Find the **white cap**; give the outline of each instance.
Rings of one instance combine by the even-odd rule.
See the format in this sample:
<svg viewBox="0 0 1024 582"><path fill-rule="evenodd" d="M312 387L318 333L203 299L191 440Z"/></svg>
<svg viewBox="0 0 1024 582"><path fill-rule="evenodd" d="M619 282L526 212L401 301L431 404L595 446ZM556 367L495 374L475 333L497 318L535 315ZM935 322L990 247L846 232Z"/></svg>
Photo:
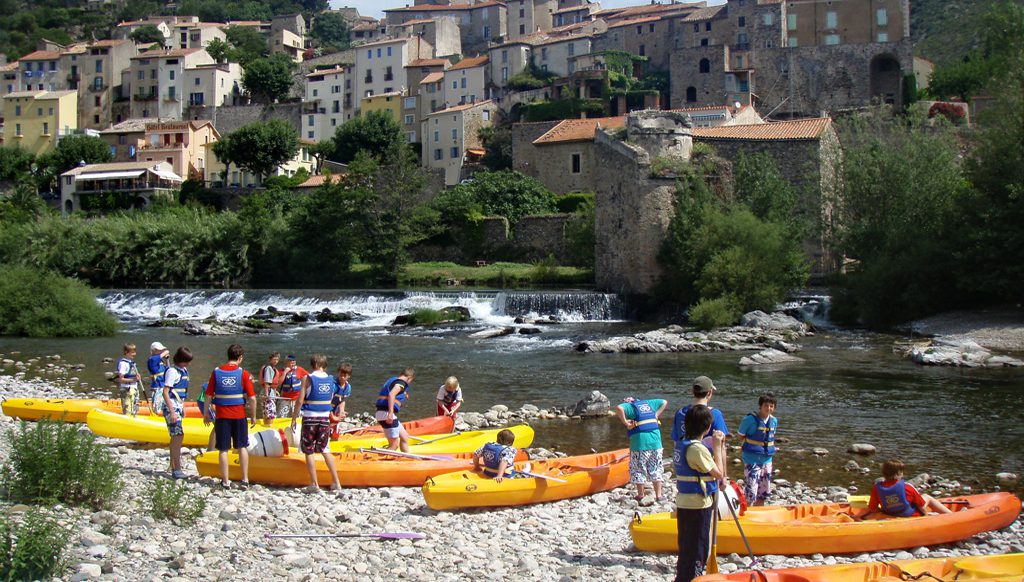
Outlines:
<svg viewBox="0 0 1024 582"><path fill-rule="evenodd" d="M152 351L159 351L161 352L166 350L167 349L161 342L157 341L151 344L150 349Z"/></svg>

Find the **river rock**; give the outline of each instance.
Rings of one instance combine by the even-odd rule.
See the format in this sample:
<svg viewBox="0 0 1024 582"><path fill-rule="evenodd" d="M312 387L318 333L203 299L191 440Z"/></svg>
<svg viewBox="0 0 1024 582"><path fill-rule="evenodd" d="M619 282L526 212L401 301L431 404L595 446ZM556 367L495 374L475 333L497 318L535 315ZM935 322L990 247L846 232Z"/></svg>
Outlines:
<svg viewBox="0 0 1024 582"><path fill-rule="evenodd" d="M541 329L537 327L528 327L524 326L519 328L518 333L524 335L530 335L543 333Z"/></svg>
<svg viewBox="0 0 1024 582"><path fill-rule="evenodd" d="M73 581L91 580L100 578L103 572L101 565L90 563L79 564L76 574L72 578Z"/></svg>
<svg viewBox="0 0 1024 582"><path fill-rule="evenodd" d="M863 455L871 455L876 453L877 449L873 445L867 444L860 444L857 443L849 445L847 452L849 453Z"/></svg>
<svg viewBox="0 0 1024 582"><path fill-rule="evenodd" d="M793 317L781 312L776 312L771 314L767 314L762 311L757 310L743 315L740 322L741 326L773 331L788 331L805 332L807 328L806 324Z"/></svg>
<svg viewBox="0 0 1024 582"><path fill-rule="evenodd" d="M487 339L511 334L515 332L515 328L510 326L504 327L490 328L467 335L467 337L475 339Z"/></svg>
<svg viewBox="0 0 1024 582"><path fill-rule="evenodd" d="M742 357L739 361L739 366L751 366L766 365L788 363L805 361L804 359L773 348L769 348L752 355Z"/></svg>
<svg viewBox="0 0 1024 582"><path fill-rule="evenodd" d="M353 318L352 313L333 313L329 308L325 308L316 314L316 321L321 323L336 322L343 322L352 320Z"/></svg>
<svg viewBox="0 0 1024 582"><path fill-rule="evenodd" d="M996 478L1001 486L1005 487L1009 487L1015 485L1019 481L1019 477L1017 474L1009 472L1001 472L996 474Z"/></svg>
<svg viewBox="0 0 1024 582"><path fill-rule="evenodd" d="M208 330L199 324L195 322L186 322L182 328L183 333L187 335L196 336L202 336L209 335Z"/></svg>
<svg viewBox="0 0 1024 582"><path fill-rule="evenodd" d="M611 407L609 399L599 391L595 390L586 397L575 404L569 413L572 416L605 416L609 412Z"/></svg>
<svg viewBox="0 0 1024 582"><path fill-rule="evenodd" d="M859 471L860 467L855 460L849 460L844 466L844 471Z"/></svg>

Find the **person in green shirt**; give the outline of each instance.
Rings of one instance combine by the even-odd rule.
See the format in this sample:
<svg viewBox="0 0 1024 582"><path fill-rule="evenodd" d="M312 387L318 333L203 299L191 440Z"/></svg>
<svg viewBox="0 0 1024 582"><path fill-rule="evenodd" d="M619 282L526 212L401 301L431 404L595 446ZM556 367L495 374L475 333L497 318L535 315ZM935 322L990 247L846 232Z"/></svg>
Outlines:
<svg viewBox="0 0 1024 582"><path fill-rule="evenodd" d="M642 503L645 498L646 484L651 482L654 492L656 502L662 499L663 472L662 460L663 446L661 438L659 417L667 406L667 401L660 399L641 400L628 396L616 409L620 421L626 426L630 441L630 458L629 462L630 482L636 485L636 500Z"/></svg>

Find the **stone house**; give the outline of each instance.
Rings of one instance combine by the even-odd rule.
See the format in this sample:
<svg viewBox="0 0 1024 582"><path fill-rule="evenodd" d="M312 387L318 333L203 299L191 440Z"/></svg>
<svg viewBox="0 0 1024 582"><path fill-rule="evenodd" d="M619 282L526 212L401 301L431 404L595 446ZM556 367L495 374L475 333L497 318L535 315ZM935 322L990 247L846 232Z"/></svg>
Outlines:
<svg viewBox="0 0 1024 582"><path fill-rule="evenodd" d="M209 176L207 169L210 159L206 146L220 140L220 135L211 121L178 121L150 123L146 125L143 139L136 144L136 159L141 162L166 162L176 174L187 179L207 180Z"/></svg>
<svg viewBox="0 0 1024 582"><path fill-rule="evenodd" d="M359 108L359 101L363 98L383 93L404 93L409 86L406 76L406 68L410 63L419 59L433 58L433 47L419 36L410 38L388 39L359 46L355 51L355 107Z"/></svg>
<svg viewBox="0 0 1024 582"><path fill-rule="evenodd" d="M389 32L392 37L404 38L417 36L424 39L433 46L437 57L444 57L462 54L460 30L455 18L449 16L420 20L410 20L391 28Z"/></svg>
<svg viewBox="0 0 1024 582"><path fill-rule="evenodd" d="M102 129L121 121L113 113L113 103L128 96L123 90L121 72L130 66L132 57L138 53L135 44L127 40L103 40L90 43L86 47L87 53L81 57L76 69L72 68L70 74L73 78L78 73L81 77L79 104L80 125L84 128Z"/></svg>
<svg viewBox="0 0 1024 582"><path fill-rule="evenodd" d="M63 91L68 89L67 71L62 67L62 59L61 50L38 50L24 56L17 61L19 71L18 82L15 92L26 91Z"/></svg>
<svg viewBox="0 0 1024 582"><path fill-rule="evenodd" d="M182 119L187 100L188 88L185 83L185 70L196 66L214 64L214 60L204 49L188 48L184 49L149 50L130 58L131 63L122 76L123 95L130 95L130 118L163 117Z"/></svg>
<svg viewBox="0 0 1024 582"><path fill-rule="evenodd" d="M281 53L287 55L293 62L300 63L303 61L305 48L305 38L294 33L286 29L278 29L273 31L269 41L271 52L272 54Z"/></svg>
<svg viewBox="0 0 1024 582"><path fill-rule="evenodd" d="M460 31L460 41L463 54L476 54L486 50L489 43L504 37L507 33L507 8L504 2L489 0L470 4L454 3L446 5L442 3L423 4L383 10L388 27L398 26L411 20L423 20L441 17L453 17L458 24Z"/></svg>
<svg viewBox="0 0 1024 582"><path fill-rule="evenodd" d="M497 105L491 100L455 106L426 115L421 134L423 167L444 170L444 185L449 186L457 184L463 179L462 173L464 165L471 150L479 150L475 153L482 155L483 144L479 137L479 132L483 127L492 125L496 120Z"/></svg>
<svg viewBox="0 0 1024 582"><path fill-rule="evenodd" d="M489 58L486 56L468 57L451 66L444 71L444 78L443 82L445 103L449 106L470 103L487 99L489 91Z"/></svg>
<svg viewBox="0 0 1024 582"><path fill-rule="evenodd" d="M163 119L152 118L148 119L127 119L99 132L99 137L109 146L112 157L112 162L119 162L138 161L137 154L141 145L145 143L146 129L147 125L176 121L172 119Z"/></svg>
<svg viewBox="0 0 1024 582"><path fill-rule="evenodd" d="M242 68L238 63L211 63L185 68L185 76L184 91L187 92L188 106L193 107L205 106L214 107L237 105L241 99L241 84Z"/></svg>
<svg viewBox="0 0 1024 582"><path fill-rule="evenodd" d="M403 123L407 138L409 143L420 143L420 132L425 116L444 107L445 103L443 82L444 78L444 72L451 64L448 59L440 58L420 59L411 62L406 67L406 74L409 85L406 96L403 101Z"/></svg>
<svg viewBox="0 0 1024 582"><path fill-rule="evenodd" d="M221 29L224 25L220 23L200 22L185 22L176 24L172 28L172 33L168 41L167 48L205 48L215 38L226 42L226 33Z"/></svg>
<svg viewBox="0 0 1024 582"><path fill-rule="evenodd" d="M7 63L0 66L0 98L17 91L20 85L19 78L19 64L16 62Z"/></svg>
<svg viewBox="0 0 1024 582"><path fill-rule="evenodd" d="M525 41L519 40L493 46L489 49L490 79L495 88L496 97L504 96L507 92L506 87L509 78L523 72L529 65L532 52L532 45Z"/></svg>

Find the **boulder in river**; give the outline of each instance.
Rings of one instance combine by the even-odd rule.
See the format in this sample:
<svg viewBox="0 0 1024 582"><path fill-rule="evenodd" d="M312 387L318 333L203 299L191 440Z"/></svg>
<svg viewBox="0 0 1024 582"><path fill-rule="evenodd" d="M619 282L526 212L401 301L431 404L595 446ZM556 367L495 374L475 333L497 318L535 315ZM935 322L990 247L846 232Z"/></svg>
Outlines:
<svg viewBox="0 0 1024 582"><path fill-rule="evenodd" d="M1001 472L996 475L996 478L1001 486L1005 487L1009 487L1015 485L1019 481L1019 477L1017 474L1009 472Z"/></svg>
<svg viewBox="0 0 1024 582"><path fill-rule="evenodd" d="M863 455L867 455L876 454L877 450L875 446L868 444L858 443L850 444L847 450L848 453Z"/></svg>
<svg viewBox="0 0 1024 582"><path fill-rule="evenodd" d="M348 313L334 313L329 308L325 308L316 314L316 321L323 323L328 322L343 322L352 320L353 318L352 314Z"/></svg>
<svg viewBox="0 0 1024 582"><path fill-rule="evenodd" d="M507 335L511 334L515 332L515 328L510 326L506 326L504 327L489 328L468 335L469 338L478 339L485 339Z"/></svg>
<svg viewBox="0 0 1024 582"><path fill-rule="evenodd" d="M569 416L581 416L585 417L592 416L605 416L610 411L611 407L609 399L599 391L593 390L588 396L576 403L569 412Z"/></svg>
<svg viewBox="0 0 1024 582"><path fill-rule="evenodd" d="M742 357L739 361L739 366L754 366L801 362L805 361L804 359L773 348L769 348L749 356Z"/></svg>
<svg viewBox="0 0 1024 582"><path fill-rule="evenodd" d="M740 325L744 327L748 327L772 331L785 331L804 332L808 329L806 324L789 315L779 312L768 314L762 311L757 310L743 315L741 319Z"/></svg>

